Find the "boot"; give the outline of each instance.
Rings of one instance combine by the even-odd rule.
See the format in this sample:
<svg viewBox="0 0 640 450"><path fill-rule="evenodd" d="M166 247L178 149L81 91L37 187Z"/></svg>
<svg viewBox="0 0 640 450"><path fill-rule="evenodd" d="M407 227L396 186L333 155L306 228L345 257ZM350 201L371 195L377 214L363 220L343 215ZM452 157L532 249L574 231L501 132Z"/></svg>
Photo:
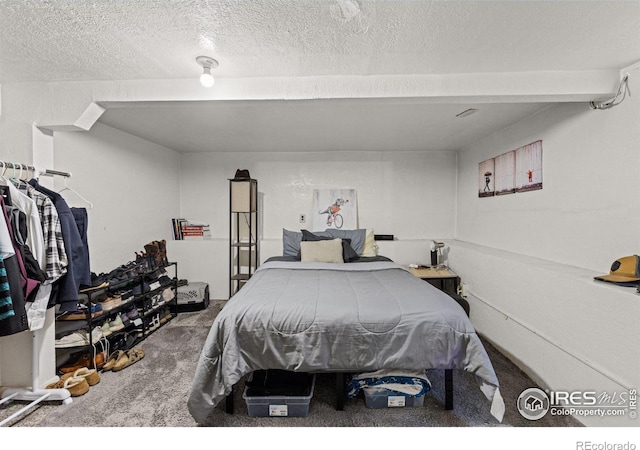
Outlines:
<svg viewBox="0 0 640 450"><path fill-rule="evenodd" d="M144 246L144 247L150 263L154 265L153 269L157 268L162 267L162 264L159 257L160 253L159 247L156 240L152 242Z"/></svg>

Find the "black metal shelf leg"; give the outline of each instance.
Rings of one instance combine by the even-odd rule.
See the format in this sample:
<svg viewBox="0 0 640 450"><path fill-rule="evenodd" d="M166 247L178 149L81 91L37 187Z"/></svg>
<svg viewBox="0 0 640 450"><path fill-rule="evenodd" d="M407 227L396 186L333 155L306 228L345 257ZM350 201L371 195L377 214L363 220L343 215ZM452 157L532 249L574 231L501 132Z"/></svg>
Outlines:
<svg viewBox="0 0 640 450"><path fill-rule="evenodd" d="M453 410L453 369L445 369L445 410Z"/></svg>

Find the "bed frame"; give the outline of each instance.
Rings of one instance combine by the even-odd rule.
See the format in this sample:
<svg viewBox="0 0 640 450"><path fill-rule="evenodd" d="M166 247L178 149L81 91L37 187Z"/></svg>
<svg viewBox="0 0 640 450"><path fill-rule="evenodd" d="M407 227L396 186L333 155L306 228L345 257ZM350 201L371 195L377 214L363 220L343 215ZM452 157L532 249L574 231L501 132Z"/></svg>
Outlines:
<svg viewBox="0 0 640 450"><path fill-rule="evenodd" d="M340 411L344 411L345 400L347 397L347 392L346 373L342 372L339 372L335 374L336 376L336 410ZM445 410L453 410L453 369L444 369L445 391ZM234 411L233 390L234 386L231 393L226 396L225 401L225 412L233 415Z"/></svg>

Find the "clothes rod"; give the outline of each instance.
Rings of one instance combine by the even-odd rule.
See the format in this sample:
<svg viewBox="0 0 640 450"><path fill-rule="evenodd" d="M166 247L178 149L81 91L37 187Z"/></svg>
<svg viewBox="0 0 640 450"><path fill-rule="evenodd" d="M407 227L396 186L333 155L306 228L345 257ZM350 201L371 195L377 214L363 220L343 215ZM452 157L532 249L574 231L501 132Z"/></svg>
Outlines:
<svg viewBox="0 0 640 450"><path fill-rule="evenodd" d="M35 172L36 170L34 166L22 164L20 163L14 163L10 162L0 161L0 164L4 167L5 171L7 169L14 169L29 170L27 171Z"/></svg>
<svg viewBox="0 0 640 450"><path fill-rule="evenodd" d="M47 175L52 176L56 175L65 177L69 178L72 174L68 172L64 172L50 169L46 169L44 173L41 174L43 175Z"/></svg>

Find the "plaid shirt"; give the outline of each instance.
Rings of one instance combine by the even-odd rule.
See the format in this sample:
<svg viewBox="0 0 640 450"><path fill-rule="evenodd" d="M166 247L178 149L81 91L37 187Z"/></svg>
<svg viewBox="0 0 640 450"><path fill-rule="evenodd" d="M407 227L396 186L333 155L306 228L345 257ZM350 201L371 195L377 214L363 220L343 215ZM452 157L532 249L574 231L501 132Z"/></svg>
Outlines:
<svg viewBox="0 0 640 450"><path fill-rule="evenodd" d="M57 211L51 199L26 183L20 183L18 189L34 200L39 212L44 238L44 244L46 251L46 263L45 272L47 276L47 281L53 283L65 274L69 263L65 249L60 222Z"/></svg>

